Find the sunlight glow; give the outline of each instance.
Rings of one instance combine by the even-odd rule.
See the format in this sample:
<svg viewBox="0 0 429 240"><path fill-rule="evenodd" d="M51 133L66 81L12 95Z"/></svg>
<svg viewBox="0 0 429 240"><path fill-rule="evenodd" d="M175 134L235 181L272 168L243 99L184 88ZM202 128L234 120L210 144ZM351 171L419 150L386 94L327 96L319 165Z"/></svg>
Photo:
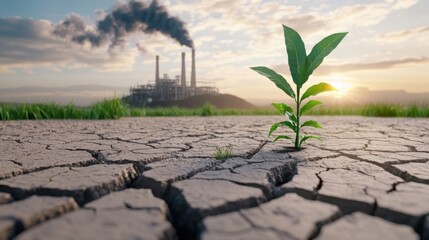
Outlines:
<svg viewBox="0 0 429 240"><path fill-rule="evenodd" d="M345 81L345 77L342 75L335 74L330 76L332 80L329 83L336 88L337 88L337 91L333 92L334 96L339 97L346 96L351 87L351 85Z"/></svg>

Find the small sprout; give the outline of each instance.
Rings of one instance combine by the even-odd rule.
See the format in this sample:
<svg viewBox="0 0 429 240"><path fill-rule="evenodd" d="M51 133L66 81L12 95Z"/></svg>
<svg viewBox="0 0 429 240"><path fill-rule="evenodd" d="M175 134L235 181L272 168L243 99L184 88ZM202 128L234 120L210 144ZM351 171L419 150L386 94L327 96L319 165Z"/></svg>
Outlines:
<svg viewBox="0 0 429 240"><path fill-rule="evenodd" d="M310 135L304 136L299 135L303 127L323 128L320 124L313 120L309 120L303 123L300 122L301 116L322 102L315 100L309 100L304 105L303 100L324 92L337 90L329 84L322 82L309 87L302 95L301 89L315 69L322 63L323 59L333 51L346 35L348 32L336 33L325 38L315 45L307 57L304 43L299 35L295 30L283 25L286 49L288 57L288 61L292 79L296 86L295 92L285 78L273 70L263 66L253 67L251 69L266 77L273 82L279 88L295 101L296 105L295 110L291 107L283 103L275 103L271 104L282 114L287 116L287 121L278 122L273 124L269 131L268 138L280 126L284 126L292 130L295 134L295 138L284 135L280 135L275 138L274 142L281 139L292 141L295 148L299 150L302 144L309 139L323 140L319 137Z"/></svg>
<svg viewBox="0 0 429 240"><path fill-rule="evenodd" d="M225 160L231 158L233 155L232 148L234 147L231 145L229 145L225 147L220 147L216 146L215 158L218 160Z"/></svg>

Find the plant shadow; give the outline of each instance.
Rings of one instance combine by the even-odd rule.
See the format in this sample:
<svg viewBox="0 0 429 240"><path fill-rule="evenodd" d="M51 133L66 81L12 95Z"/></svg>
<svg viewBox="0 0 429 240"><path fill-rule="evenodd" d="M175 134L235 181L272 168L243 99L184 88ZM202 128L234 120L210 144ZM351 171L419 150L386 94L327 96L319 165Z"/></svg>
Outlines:
<svg viewBox="0 0 429 240"><path fill-rule="evenodd" d="M301 147L301 149L299 149L299 150L293 147L283 147L282 149L278 149L274 150L273 151L277 153L284 153L297 152L302 151L306 149L305 147Z"/></svg>

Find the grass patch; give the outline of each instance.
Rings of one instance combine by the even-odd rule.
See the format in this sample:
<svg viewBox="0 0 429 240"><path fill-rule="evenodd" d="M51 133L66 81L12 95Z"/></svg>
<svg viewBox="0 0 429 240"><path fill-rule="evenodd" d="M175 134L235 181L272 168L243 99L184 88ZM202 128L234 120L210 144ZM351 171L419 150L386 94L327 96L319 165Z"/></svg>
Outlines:
<svg viewBox="0 0 429 240"><path fill-rule="evenodd" d="M54 103L42 104L0 104L0 120L29 120L52 119L118 119L125 116L130 116L129 109L118 99L111 99L109 100L105 100L94 104L88 107L79 107L71 104L63 106Z"/></svg>
<svg viewBox="0 0 429 240"><path fill-rule="evenodd" d="M414 104L408 106L389 104L373 104L368 106L340 107L323 107L312 109L309 113L309 115L322 115L345 116L357 116L380 117L404 117L421 118L425 118L429 117L429 106L421 106Z"/></svg>
<svg viewBox="0 0 429 240"><path fill-rule="evenodd" d="M207 103L202 108L190 109L174 107L144 108L130 108L118 98L113 99L107 99L87 107L80 107L72 104L64 105L60 105L52 103L42 104L4 104L0 103L0 120L31 120L54 119L118 119L122 117L154 117L171 116L175 117L186 116L214 116L237 115L274 115L275 111L268 109L254 109L250 110L228 109L217 109L212 105Z"/></svg>
<svg viewBox="0 0 429 240"><path fill-rule="evenodd" d="M234 147L231 145L229 145L225 147L220 147L216 146L215 159L220 160L225 160L231 158L233 155L232 148Z"/></svg>
<svg viewBox="0 0 429 240"><path fill-rule="evenodd" d="M131 108L118 99L109 99L94 104L88 107L79 107L71 104L63 106L56 104L0 104L0 120L28 120L32 119L36 120L47 119L118 119L122 117L154 117L171 116L175 117L188 116L230 116L253 115L278 115L278 111L274 108L242 110L238 109L218 109L209 104L205 104L202 108L188 109L175 107L159 108ZM343 115L352 116L398 117L404 117L425 118L429 117L429 106L412 105L408 106L385 104L374 104L376 105L362 106L320 107L314 108L307 113L310 115L324 115L339 116Z"/></svg>

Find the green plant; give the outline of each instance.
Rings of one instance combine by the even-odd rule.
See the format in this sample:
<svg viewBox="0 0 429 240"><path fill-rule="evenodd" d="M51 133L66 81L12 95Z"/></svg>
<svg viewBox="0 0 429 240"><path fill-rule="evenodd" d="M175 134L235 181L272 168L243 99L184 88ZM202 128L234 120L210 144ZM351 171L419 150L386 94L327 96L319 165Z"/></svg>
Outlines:
<svg viewBox="0 0 429 240"><path fill-rule="evenodd" d="M215 110L215 107L211 104L208 102L207 102L203 105L201 113L201 116L212 116Z"/></svg>
<svg viewBox="0 0 429 240"><path fill-rule="evenodd" d="M234 147L231 145L229 145L225 147L220 147L216 146L215 159L220 160L225 160L232 157L233 155L232 148Z"/></svg>
<svg viewBox="0 0 429 240"><path fill-rule="evenodd" d="M294 99L296 104L295 112L291 107L283 103L273 103L272 105L283 115L287 115L289 120L273 124L269 132L269 136L280 126L285 126L291 129L295 134L295 138L284 135L277 136L274 140L274 142L280 139L285 139L293 141L295 149L300 149L302 144L310 138L321 140L319 136L308 135L300 137L300 130L304 127L322 128L320 124L312 119L300 124L301 115L323 102L315 100L310 100L301 107L301 105L305 99L323 92L335 90L335 88L328 84L323 82L314 85L310 87L301 95L301 89L315 69L320 65L325 57L336 48L336 47L346 35L346 32L333 34L325 38L315 45L308 56L306 54L305 46L299 34L293 29L283 25L284 34L289 66L293 81L296 86L296 93L292 88L285 78L271 69L260 66L250 68L253 70L266 77L273 82L290 97Z"/></svg>

